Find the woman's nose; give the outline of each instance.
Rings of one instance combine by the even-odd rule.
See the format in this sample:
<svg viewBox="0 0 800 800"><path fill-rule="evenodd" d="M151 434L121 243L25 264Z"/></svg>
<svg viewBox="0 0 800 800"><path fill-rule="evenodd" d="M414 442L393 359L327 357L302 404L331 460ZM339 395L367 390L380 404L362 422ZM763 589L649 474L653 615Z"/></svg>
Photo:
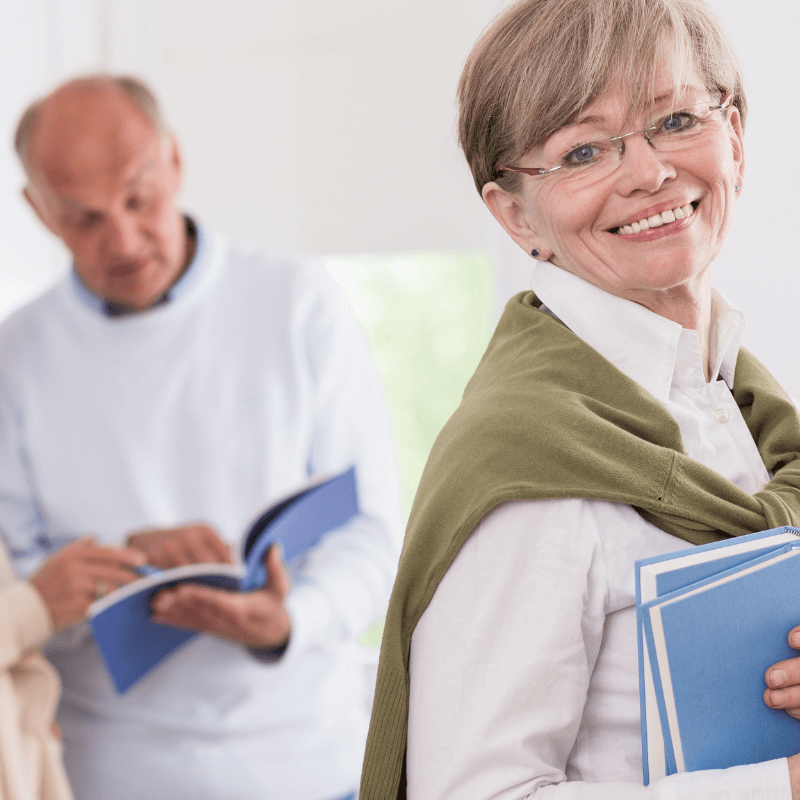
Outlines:
<svg viewBox="0 0 800 800"><path fill-rule="evenodd" d="M672 153L657 150L645 131L639 131L620 138L620 164L617 170L618 190L626 195L638 190L652 193L658 190L664 183L677 176L677 171L672 161Z"/></svg>

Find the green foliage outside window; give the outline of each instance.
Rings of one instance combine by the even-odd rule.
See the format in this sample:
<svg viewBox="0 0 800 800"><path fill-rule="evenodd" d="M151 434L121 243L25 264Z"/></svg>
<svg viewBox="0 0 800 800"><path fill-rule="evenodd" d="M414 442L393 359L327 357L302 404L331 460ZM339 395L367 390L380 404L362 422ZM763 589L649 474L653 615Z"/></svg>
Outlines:
<svg viewBox="0 0 800 800"><path fill-rule="evenodd" d="M383 386L394 430L403 490L405 513L409 511L426 459L436 436L460 401L463 390L485 349L491 330L493 279L488 259L481 253L338 257L326 258L326 266L346 292L369 343ZM377 646L382 628L382 620L367 631L361 639L364 644Z"/></svg>

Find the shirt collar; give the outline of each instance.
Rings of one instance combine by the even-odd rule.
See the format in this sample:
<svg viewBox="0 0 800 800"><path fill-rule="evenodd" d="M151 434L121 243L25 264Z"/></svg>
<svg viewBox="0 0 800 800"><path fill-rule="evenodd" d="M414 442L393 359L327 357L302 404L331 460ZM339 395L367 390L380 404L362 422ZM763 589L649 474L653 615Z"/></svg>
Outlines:
<svg viewBox="0 0 800 800"><path fill-rule="evenodd" d="M206 247L206 238L201 228L188 216L184 216L187 232L195 237L195 250L192 259L187 267L177 280L167 291L164 296L153 304L150 308L174 301L184 294L195 281L198 271L197 265L202 261ZM119 312L116 306L94 292L83 282L73 264L71 274L73 286L81 302L98 313L108 317L126 316L133 312Z"/></svg>
<svg viewBox="0 0 800 800"><path fill-rule="evenodd" d="M577 276L547 262L539 262L533 274L532 285L537 296L547 308L577 335L623 372L664 403L667 399L673 386L690 386L705 383L698 338L695 331L683 329L679 324L660 316L636 303L610 294ZM729 304L721 294L713 290L710 341L712 369L711 380L721 377L732 388L736 361L744 330L744 318L740 311Z"/></svg>

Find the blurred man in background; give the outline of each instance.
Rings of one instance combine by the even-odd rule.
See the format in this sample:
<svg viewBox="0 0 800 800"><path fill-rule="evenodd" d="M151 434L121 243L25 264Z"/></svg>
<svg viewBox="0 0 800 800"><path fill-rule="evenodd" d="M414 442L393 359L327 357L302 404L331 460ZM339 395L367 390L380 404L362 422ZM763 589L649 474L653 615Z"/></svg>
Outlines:
<svg viewBox="0 0 800 800"><path fill-rule="evenodd" d="M400 542L399 501L393 454L379 387L364 343L341 291L322 269L307 261L241 250L181 212L176 203L182 167L178 148L148 87L131 78L90 77L70 81L30 107L20 120L15 143L27 176L24 195L44 225L67 245L74 262L69 276L0 325L0 527L20 575L28 575L58 546L92 532L99 547L128 545L157 567L230 560L248 523L272 498L290 492L316 474L357 467L361 515L326 537L297 563L284 564L276 547L267 556L268 584L259 591L238 594L187 586L160 594L153 609L158 620L205 631L121 696L114 689L84 624L54 636L47 651L65 686L59 713L67 771L81 800L143 798L279 798L283 800L338 800L355 793L368 720L355 636L381 613L391 586ZM89 572L84 557L64 560L97 597L123 582L118 574ZM65 594L56 578L39 591Z"/></svg>

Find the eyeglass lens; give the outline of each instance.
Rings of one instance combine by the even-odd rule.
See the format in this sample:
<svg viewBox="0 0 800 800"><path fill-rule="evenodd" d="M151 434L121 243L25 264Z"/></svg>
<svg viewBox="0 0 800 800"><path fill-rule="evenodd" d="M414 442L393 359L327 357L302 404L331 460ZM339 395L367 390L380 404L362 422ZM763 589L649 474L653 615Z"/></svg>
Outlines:
<svg viewBox="0 0 800 800"><path fill-rule="evenodd" d="M661 115L641 129L613 136L605 135L594 137L590 136L582 143L564 150L565 136L554 136L545 144L544 151L543 177L550 175L559 180L580 181L594 181L622 164L627 140L634 136L642 135L651 146L660 151L673 151L695 146L720 127L724 120L728 97L720 104L713 104L711 99Z"/></svg>

